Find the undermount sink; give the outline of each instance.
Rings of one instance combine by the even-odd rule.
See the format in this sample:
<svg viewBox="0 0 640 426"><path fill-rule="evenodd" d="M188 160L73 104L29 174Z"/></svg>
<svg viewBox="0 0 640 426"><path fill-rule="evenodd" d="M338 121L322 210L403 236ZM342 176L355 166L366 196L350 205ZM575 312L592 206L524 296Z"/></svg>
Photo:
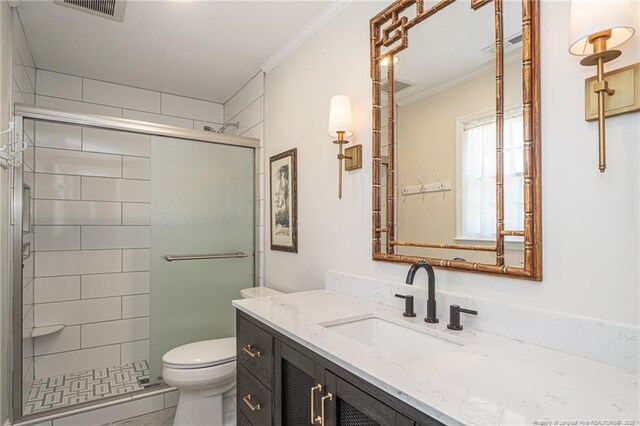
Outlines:
<svg viewBox="0 0 640 426"><path fill-rule="evenodd" d="M322 326L370 347L379 353L382 357L399 362L408 363L460 348L463 345L446 340L411 327L413 324L403 324L394 322L374 316L349 318L319 324Z"/></svg>

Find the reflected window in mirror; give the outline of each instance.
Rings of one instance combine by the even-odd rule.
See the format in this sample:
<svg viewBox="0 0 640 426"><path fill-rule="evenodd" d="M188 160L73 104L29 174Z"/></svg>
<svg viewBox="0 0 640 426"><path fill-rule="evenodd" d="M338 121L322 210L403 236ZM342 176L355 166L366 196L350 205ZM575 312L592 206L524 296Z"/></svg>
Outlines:
<svg viewBox="0 0 640 426"><path fill-rule="evenodd" d="M405 263L426 260L439 267L541 280L541 245L538 74L538 0L473 2L468 0L449 1L408 2L397 0L371 19L371 74L373 85L373 259Z"/></svg>

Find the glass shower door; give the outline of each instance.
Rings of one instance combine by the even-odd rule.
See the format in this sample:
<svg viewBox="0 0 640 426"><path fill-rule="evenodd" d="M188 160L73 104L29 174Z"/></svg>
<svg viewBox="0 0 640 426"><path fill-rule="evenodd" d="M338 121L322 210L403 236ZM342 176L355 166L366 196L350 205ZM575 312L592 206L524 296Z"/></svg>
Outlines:
<svg viewBox="0 0 640 426"><path fill-rule="evenodd" d="M255 211L255 182L254 149L154 136L151 143L151 172L150 275L150 384L158 383L161 379L163 354L175 347L192 342L235 335L235 316L231 301L240 297L240 290L254 285ZM241 257L167 261L165 257L221 255L243 253L247 257Z"/></svg>

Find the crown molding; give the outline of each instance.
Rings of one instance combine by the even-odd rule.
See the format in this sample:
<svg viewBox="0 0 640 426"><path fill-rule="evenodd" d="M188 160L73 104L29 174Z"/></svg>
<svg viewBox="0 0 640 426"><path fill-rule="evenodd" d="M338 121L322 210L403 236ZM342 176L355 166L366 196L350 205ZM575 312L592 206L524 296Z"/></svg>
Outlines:
<svg viewBox="0 0 640 426"><path fill-rule="evenodd" d="M270 57L262 64L261 68L263 72L268 73L285 59L342 11L350 4L352 0L334 0L301 30L297 33L274 54Z"/></svg>

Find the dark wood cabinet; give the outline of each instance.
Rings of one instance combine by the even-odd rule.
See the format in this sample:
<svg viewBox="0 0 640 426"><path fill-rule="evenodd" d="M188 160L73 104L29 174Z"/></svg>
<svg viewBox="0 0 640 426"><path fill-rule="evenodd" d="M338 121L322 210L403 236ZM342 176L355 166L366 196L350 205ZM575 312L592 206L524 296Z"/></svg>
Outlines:
<svg viewBox="0 0 640 426"><path fill-rule="evenodd" d="M349 372L256 320L238 311L237 325L238 345L238 424L257 426L269 425L282 426L322 425L327 426L429 426L442 424L437 421ZM269 378L269 383L264 383L265 378ZM246 351L248 345L252 350Z"/></svg>

